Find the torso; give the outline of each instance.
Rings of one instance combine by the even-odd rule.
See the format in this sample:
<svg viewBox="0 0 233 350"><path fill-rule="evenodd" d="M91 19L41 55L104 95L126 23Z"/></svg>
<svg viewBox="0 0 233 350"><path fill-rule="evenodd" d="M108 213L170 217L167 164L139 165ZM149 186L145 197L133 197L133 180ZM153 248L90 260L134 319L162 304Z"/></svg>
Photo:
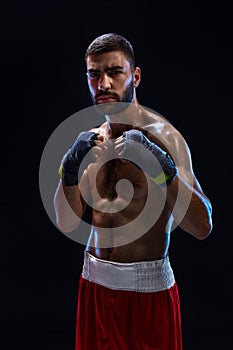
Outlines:
<svg viewBox="0 0 233 350"><path fill-rule="evenodd" d="M92 229L89 242L86 249L93 255L100 259L113 261L124 262L146 261L163 258L167 253L170 239L169 228L171 222L170 212L160 187L154 184L143 172L130 162L123 163L120 159L113 159L106 162L101 168L95 163L88 166L88 177L91 191L93 212L92 217ZM101 126L96 132L106 136L106 127Z"/></svg>

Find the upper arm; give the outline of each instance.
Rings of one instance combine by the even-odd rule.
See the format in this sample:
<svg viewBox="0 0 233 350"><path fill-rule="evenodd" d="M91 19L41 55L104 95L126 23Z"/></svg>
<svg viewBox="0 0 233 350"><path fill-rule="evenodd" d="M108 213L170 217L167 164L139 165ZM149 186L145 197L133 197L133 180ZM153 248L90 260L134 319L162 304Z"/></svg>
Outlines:
<svg viewBox="0 0 233 350"><path fill-rule="evenodd" d="M169 122L164 122L161 128L158 133L155 125L150 125L148 129L151 136L150 139L161 147L165 151L168 153L175 163L178 170L178 175L188 184L200 192L202 192L201 186L195 176L193 169L192 158L190 149L185 139L179 131L173 126Z"/></svg>

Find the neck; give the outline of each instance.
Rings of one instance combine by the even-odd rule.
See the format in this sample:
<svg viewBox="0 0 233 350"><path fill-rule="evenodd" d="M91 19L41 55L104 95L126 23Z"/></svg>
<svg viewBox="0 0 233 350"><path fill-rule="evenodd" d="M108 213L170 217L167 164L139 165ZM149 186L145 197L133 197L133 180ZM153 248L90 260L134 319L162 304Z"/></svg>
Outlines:
<svg viewBox="0 0 233 350"><path fill-rule="evenodd" d="M140 123L141 119L141 110L137 101L133 101L133 102L128 104L128 106L118 113L114 114L106 115L105 116L107 123L107 127L110 139L111 138L116 138L122 135L123 132L132 129L133 125Z"/></svg>

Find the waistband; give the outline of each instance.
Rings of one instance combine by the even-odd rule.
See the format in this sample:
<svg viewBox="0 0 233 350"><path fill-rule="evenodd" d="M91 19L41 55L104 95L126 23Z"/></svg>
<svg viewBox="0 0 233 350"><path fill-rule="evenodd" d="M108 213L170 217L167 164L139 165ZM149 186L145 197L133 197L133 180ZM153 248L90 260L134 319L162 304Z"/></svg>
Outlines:
<svg viewBox="0 0 233 350"><path fill-rule="evenodd" d="M121 263L102 260L95 257L86 251L84 253L84 261L82 273L82 277L87 280L114 290L126 290L140 292L155 292L165 290L171 288L175 282L174 274L170 264L168 255L164 258L158 260L127 263Z"/></svg>

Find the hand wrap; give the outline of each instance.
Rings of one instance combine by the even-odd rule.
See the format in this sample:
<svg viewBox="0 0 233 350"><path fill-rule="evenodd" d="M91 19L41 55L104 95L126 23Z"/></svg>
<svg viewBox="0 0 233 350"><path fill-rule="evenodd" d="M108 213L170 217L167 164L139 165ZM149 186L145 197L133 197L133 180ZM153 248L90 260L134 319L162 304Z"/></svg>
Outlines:
<svg viewBox="0 0 233 350"><path fill-rule="evenodd" d="M142 132L138 130L133 129L123 133L124 139L125 137L124 147L121 154L123 158L128 159L134 163L134 159L137 166L147 172L148 174L155 183L160 185L166 183L167 185L171 183L173 179L177 174L177 168L175 164L168 154L164 151L158 146L149 140ZM156 162L154 158L156 158L158 162Z"/></svg>
<svg viewBox="0 0 233 350"><path fill-rule="evenodd" d="M61 177L64 181L65 185L69 186L73 186L78 184L78 175L80 166L84 158L87 154L91 148L95 146L95 142L98 138L96 132L81 132L74 143L68 151L64 156L61 162L61 165L59 169L59 173ZM94 156L87 162L89 163L95 161Z"/></svg>

